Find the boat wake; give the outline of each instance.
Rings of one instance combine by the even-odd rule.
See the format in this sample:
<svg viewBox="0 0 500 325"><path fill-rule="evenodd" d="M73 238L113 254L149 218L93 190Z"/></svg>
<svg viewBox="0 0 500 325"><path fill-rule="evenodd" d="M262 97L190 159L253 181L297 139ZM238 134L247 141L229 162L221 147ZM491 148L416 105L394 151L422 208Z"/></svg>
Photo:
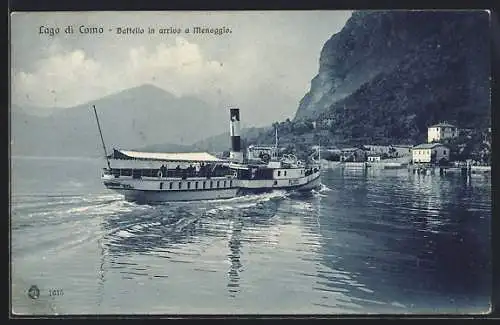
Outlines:
<svg viewBox="0 0 500 325"><path fill-rule="evenodd" d="M328 195L323 193L332 191L332 189L328 187L322 183L321 183L319 188L318 189L314 189L311 191L314 196L317 197L327 197Z"/></svg>
<svg viewBox="0 0 500 325"><path fill-rule="evenodd" d="M324 184L322 182L320 185L320 189L318 190L320 193L323 192L329 192L333 190Z"/></svg>
<svg viewBox="0 0 500 325"><path fill-rule="evenodd" d="M205 231L226 233L228 224L234 220L259 227L275 222L271 219L277 214L279 202L289 197L289 192L277 190L272 192L242 196L229 199L185 202L167 202L163 204L147 205L127 201L120 195L99 194L87 195L57 195L17 196L13 209L12 230L17 232L29 228L36 228L43 232L47 231L47 235L42 239L30 241L30 247L41 246L55 253L63 253L74 250L91 242L98 241L111 252L120 255L131 251L142 252L150 252L188 241ZM56 238L64 245L57 244L49 234L48 230L56 228L61 230L59 233L69 234L62 230L76 227L79 231Z"/></svg>

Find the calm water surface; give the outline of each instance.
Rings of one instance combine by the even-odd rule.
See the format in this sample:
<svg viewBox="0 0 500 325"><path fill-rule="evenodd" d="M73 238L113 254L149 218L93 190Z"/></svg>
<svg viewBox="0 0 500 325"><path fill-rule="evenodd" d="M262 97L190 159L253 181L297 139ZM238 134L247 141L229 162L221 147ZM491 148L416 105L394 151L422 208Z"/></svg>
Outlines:
<svg viewBox="0 0 500 325"><path fill-rule="evenodd" d="M148 206L125 202L120 196L104 189L98 178L103 161L90 159L14 157L12 161L11 243L12 261L12 310L19 314L199 314L256 314L447 313L484 313L490 309L491 281L490 252L491 185L490 177L475 176L467 180L458 175L413 176L405 170L367 171L325 170L322 176L322 189L306 195L281 192L225 200ZM28 297L27 290L32 284L40 288L40 298L35 300ZM63 296L49 296L50 289L62 289Z"/></svg>

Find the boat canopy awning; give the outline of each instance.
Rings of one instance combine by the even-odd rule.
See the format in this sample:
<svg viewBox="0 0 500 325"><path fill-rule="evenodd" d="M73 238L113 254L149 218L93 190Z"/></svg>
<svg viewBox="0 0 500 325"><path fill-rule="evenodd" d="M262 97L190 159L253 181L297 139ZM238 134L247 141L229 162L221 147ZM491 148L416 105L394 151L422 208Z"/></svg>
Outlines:
<svg viewBox="0 0 500 325"><path fill-rule="evenodd" d="M117 159L128 159L149 160L166 161L189 162L221 162L225 161L218 158L206 152L197 152L175 153L159 153L145 152L125 150L113 149L113 154L108 158Z"/></svg>

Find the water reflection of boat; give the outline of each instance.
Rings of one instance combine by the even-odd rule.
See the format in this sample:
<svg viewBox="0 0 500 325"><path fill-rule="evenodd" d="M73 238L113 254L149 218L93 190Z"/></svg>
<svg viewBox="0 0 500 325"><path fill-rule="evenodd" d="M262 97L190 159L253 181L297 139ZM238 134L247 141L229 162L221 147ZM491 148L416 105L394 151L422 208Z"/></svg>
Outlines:
<svg viewBox="0 0 500 325"><path fill-rule="evenodd" d="M128 211L120 211L102 220L104 236L99 242L101 250L101 263L99 271L100 292L104 291L108 269L114 269L125 277L133 278L139 275L155 278L173 276L166 273L166 268L157 266L178 262L193 263L193 271L207 270L205 265L196 265L198 258L193 259L193 254L202 256L206 250L208 258L214 258L214 267L224 267L221 271L226 273L228 294L234 297L240 290L240 273L244 268L241 260L242 244L245 240L265 241L272 223L271 221L283 196L272 193L237 198L224 203L208 201L193 203L171 203L163 205L144 206L124 202L123 204L130 207ZM155 267L149 268L143 264L137 266L134 262L138 256L146 257ZM217 251L221 241L228 250L225 252ZM229 262L229 267L225 269L225 261ZM245 229L250 230L250 234L244 234Z"/></svg>
<svg viewBox="0 0 500 325"><path fill-rule="evenodd" d="M228 272L229 280L227 285L230 295L234 297L238 293L240 289L239 281L240 277L239 272L240 274L242 268L242 264L240 260L242 247L241 240L241 234L243 226L243 221L239 218L232 223L232 228L229 243L228 241L229 252L228 256L230 263L230 267Z"/></svg>

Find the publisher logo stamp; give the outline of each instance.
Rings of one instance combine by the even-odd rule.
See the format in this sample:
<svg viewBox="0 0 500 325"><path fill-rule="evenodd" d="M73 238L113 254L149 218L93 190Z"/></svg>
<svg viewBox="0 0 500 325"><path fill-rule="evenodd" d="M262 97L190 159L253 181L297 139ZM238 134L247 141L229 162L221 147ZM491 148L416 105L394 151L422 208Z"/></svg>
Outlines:
<svg viewBox="0 0 500 325"><path fill-rule="evenodd" d="M33 299L38 299L40 294L40 290L39 289L36 285L32 285L29 289L28 292L28 296Z"/></svg>

